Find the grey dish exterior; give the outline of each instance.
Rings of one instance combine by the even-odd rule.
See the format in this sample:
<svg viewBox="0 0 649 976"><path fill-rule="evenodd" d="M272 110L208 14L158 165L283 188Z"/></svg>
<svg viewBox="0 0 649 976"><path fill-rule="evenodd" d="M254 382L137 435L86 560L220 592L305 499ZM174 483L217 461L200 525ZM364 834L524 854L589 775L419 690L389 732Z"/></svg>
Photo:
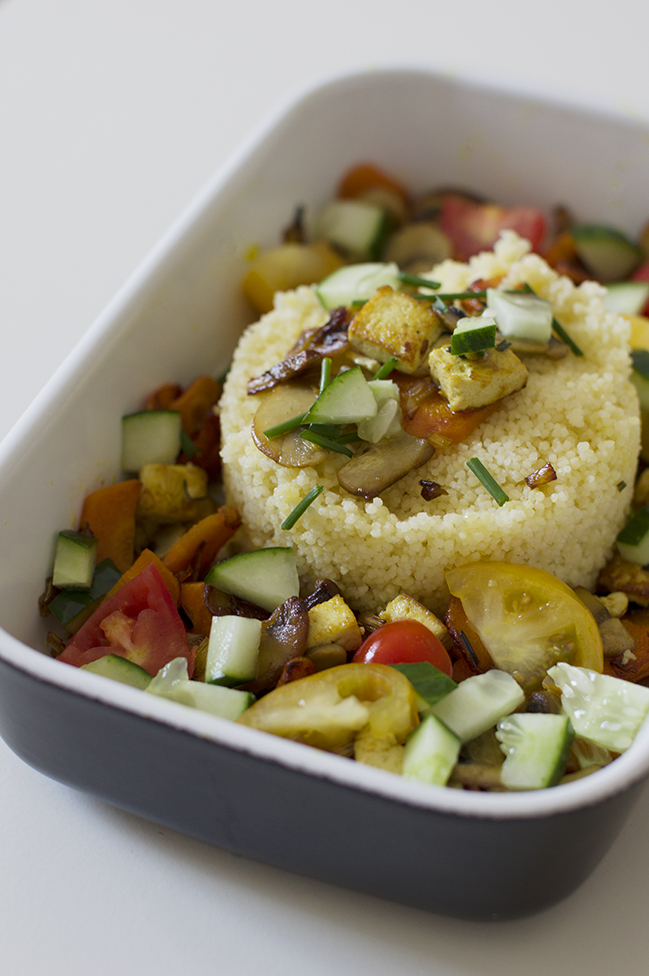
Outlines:
<svg viewBox="0 0 649 976"><path fill-rule="evenodd" d="M298 201L314 207L328 198L341 171L358 160L374 160L421 190L433 184L470 186L506 203L572 204L584 220L608 221L636 233L639 217L649 212L649 139L637 125L440 78L424 71L393 70L354 75L329 82L298 99L257 133L181 218L85 338L0 448L0 510L3 524L0 577L0 733L15 753L45 774L123 808L239 854L363 892L445 914L483 920L521 917L566 897L588 876L615 838L649 771L649 731L644 730L628 753L593 777L535 795L493 795L421 787L377 770L207 716L55 662L43 654L46 627L38 620L37 597L50 562L55 531L72 521L86 492L118 475L119 416L136 408L142 396L163 381L187 382L200 372L219 373L227 364L247 314L238 290L250 243L272 244ZM624 186L617 177L624 162Z"/></svg>

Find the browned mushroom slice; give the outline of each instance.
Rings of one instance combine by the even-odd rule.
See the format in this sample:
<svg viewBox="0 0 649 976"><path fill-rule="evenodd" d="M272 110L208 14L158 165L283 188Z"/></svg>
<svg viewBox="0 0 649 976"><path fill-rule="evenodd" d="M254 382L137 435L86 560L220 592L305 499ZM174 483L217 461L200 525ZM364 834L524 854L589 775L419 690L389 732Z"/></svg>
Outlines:
<svg viewBox="0 0 649 976"><path fill-rule="evenodd" d="M616 591L620 591L627 594L632 601L643 607L649 607L649 570L638 564L626 561L616 552L610 561L600 572L597 582L597 590L601 593L610 593Z"/></svg>
<svg viewBox="0 0 649 976"><path fill-rule="evenodd" d="M340 591L336 583L331 580L326 579L317 579L312 593L305 597L304 602L307 609L308 610L315 606L328 601L335 596L340 595Z"/></svg>
<svg viewBox="0 0 649 976"><path fill-rule="evenodd" d="M253 395L268 391L280 384L299 376L320 361L319 353L311 349L305 349L300 352L276 364L260 376L251 378L248 383L248 394Z"/></svg>
<svg viewBox="0 0 649 976"><path fill-rule="evenodd" d="M349 349L348 328L351 316L350 310L342 306L332 311L328 321L311 335L307 347L322 357L333 357Z"/></svg>
<svg viewBox="0 0 649 976"><path fill-rule="evenodd" d="M327 457L327 451L301 437L299 427L277 437L269 439L264 432L305 413L316 399L316 393L310 386L295 384L281 384L262 401L252 424L252 437L257 448L280 465L287 467L303 467L317 465Z"/></svg>
<svg viewBox="0 0 649 976"><path fill-rule="evenodd" d="M422 222L407 225L393 234L390 239L383 258L388 262L392 261L399 265L403 270L428 270L438 263L452 257L452 245L448 236L438 227L431 223Z"/></svg>
<svg viewBox="0 0 649 976"><path fill-rule="evenodd" d="M292 659L303 656L307 641L309 626L308 613L302 601L296 597L292 597L279 607L278 607L267 621L262 622L262 627L256 677L253 683L258 690L274 687L285 665Z"/></svg>
<svg viewBox="0 0 649 976"><path fill-rule="evenodd" d="M399 480L410 471L427 462L434 455L434 448L427 440L415 438L404 432L401 436L380 441L365 452L343 465L338 472L338 481L343 488L350 493L371 500Z"/></svg>

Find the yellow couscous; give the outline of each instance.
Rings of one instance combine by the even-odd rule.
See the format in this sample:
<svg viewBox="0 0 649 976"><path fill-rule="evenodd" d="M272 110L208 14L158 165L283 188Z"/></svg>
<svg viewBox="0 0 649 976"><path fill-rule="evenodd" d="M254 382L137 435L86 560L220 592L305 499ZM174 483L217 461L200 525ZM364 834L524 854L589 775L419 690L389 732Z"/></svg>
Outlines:
<svg viewBox="0 0 649 976"><path fill-rule="evenodd" d="M311 287L276 295L275 308L244 333L235 354L221 403L224 477L228 501L240 509L245 529L244 544L252 549L271 545L292 546L304 579L329 578L340 584L351 606L373 611L405 591L432 610L441 613L448 599L444 571L459 564L484 558L524 563L550 571L569 584L592 587L630 508L640 436L637 395L629 379L629 324L603 307L601 286L590 281L578 287L559 276L512 231L504 232L493 253L482 253L464 264L446 260L431 273L445 291L464 290L471 281L504 275L501 287L510 288L527 281L538 295L551 301L557 317L584 352L583 358L570 354L560 361L532 355L522 357L530 374L525 387L512 395L464 442L437 450L431 460L370 501L349 495L338 484L337 471L346 459L332 454L315 468L284 468L258 450L249 431L261 397L247 395L247 382L284 358L301 331L324 324L327 317ZM500 508L467 466L468 459L478 457L511 499ZM283 521L303 496L317 484L325 489L289 532L280 529ZM548 462L555 468L557 480L538 488L529 488L524 479ZM427 502L422 498L420 479L432 479L448 492Z"/></svg>

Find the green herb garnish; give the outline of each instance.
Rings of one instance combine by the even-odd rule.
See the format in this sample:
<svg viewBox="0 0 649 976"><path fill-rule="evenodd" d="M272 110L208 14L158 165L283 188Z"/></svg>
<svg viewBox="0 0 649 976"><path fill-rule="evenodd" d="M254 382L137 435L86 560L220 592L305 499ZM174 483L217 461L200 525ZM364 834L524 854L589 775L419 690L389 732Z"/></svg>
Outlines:
<svg viewBox="0 0 649 976"><path fill-rule="evenodd" d="M646 379L649 379L649 351L645 350L632 350L630 355L632 360L634 370Z"/></svg>
<svg viewBox="0 0 649 976"><path fill-rule="evenodd" d="M200 457L201 453L194 443L184 430L181 427L180 438L181 451L189 458L199 455Z"/></svg>
<svg viewBox="0 0 649 976"><path fill-rule="evenodd" d="M332 360L328 357L323 357L321 364L321 370L319 392L321 394L331 381L331 370Z"/></svg>
<svg viewBox="0 0 649 976"><path fill-rule="evenodd" d="M268 429L263 432L268 439L272 439L288 432L296 428L302 424L307 414L303 414Z"/></svg>
<svg viewBox="0 0 649 976"><path fill-rule="evenodd" d="M646 505L634 515L620 532L617 537L616 542L631 546L638 546L649 532L649 505Z"/></svg>
<svg viewBox="0 0 649 976"><path fill-rule="evenodd" d="M281 530L290 530L296 523L306 510L324 490L324 486L318 485L311 490L295 507L289 515L281 525Z"/></svg>
<svg viewBox="0 0 649 976"><path fill-rule="evenodd" d="M457 687L457 683L443 672L429 662L417 662L391 665L394 669L400 671L410 682L419 696L430 706L434 705Z"/></svg>
<svg viewBox="0 0 649 976"><path fill-rule="evenodd" d="M338 441L321 435L315 432L309 427L302 432L300 436L304 439L312 442L323 448L339 453L343 454L351 458L354 456L353 452Z"/></svg>
<svg viewBox="0 0 649 976"><path fill-rule="evenodd" d="M405 284L406 284L418 287L423 287L435 290L441 288L441 283L437 282L415 275L404 272L399 272L398 278Z"/></svg>
<svg viewBox="0 0 649 976"><path fill-rule="evenodd" d="M397 368L399 362L398 358L393 356L384 363L382 364L373 377L373 380L383 380L387 378L393 370Z"/></svg>
<svg viewBox="0 0 649 976"><path fill-rule="evenodd" d="M473 458L466 463L469 468L492 496L500 507L506 502L510 500L504 491L498 484L483 464L478 458Z"/></svg>

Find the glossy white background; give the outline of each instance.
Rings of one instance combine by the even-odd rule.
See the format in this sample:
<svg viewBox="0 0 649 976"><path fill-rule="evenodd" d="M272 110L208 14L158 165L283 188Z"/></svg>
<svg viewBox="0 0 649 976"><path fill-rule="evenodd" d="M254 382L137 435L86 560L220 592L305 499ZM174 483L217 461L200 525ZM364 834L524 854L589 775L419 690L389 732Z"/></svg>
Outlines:
<svg viewBox="0 0 649 976"><path fill-rule="evenodd" d="M228 4L207 0L0 0L0 399L0 437L6 433L121 284L181 209L265 113L304 84L342 70L399 64L421 66L649 120L648 6L639 0L620 0L604 17L592 3L551 0L537 5L510 2L386 0L332 0L316 6L293 0ZM133 817L53 783L24 765L0 742L0 967L10 976L146 974L273 974L381 976L398 972L446 976L545 976L549 973L632 976L646 971L646 917L649 904L649 794L644 796L615 846L583 888L560 906L529 920L492 926L456 922L373 900L237 858Z"/></svg>

